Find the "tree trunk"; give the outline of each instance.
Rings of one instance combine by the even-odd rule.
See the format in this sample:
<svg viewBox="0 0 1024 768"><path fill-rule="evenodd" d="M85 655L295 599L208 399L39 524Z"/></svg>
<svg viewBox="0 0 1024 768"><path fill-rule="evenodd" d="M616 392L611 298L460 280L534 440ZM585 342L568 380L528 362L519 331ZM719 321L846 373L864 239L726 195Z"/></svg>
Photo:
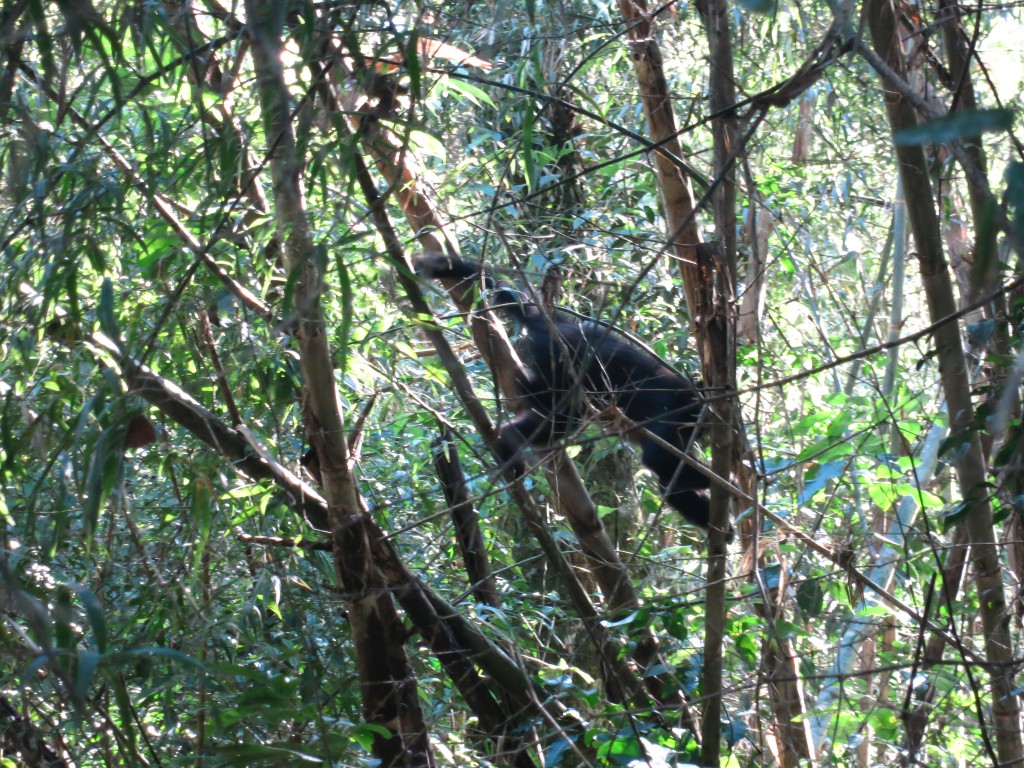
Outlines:
<svg viewBox="0 0 1024 768"><path fill-rule="evenodd" d="M735 400L731 395L736 391L736 304L737 246L736 187L732 152L736 151L736 121L732 110L736 98L727 0L700 0L697 4L708 37L710 104L713 120L714 173L717 184L712 198L718 248L698 248L699 283L695 316L707 391L726 397L713 397L710 407L712 469L722 478L731 478L741 442ZM705 705L702 721L702 764L717 765L720 759L723 712L722 704L723 644L725 634L727 555L725 533L729 528L731 493L716 484L711 487L705 622L704 663L701 676Z"/></svg>
<svg viewBox="0 0 1024 768"><path fill-rule="evenodd" d="M749 234L749 249L737 323L737 338L748 344L755 344L761 339L760 324L764 310L766 293L766 269L768 262L768 244L775 227L773 215L760 195L752 191L748 201L749 211L747 224L744 228Z"/></svg>
<svg viewBox="0 0 1024 768"><path fill-rule="evenodd" d="M681 159L682 149L677 137L678 133L659 46L653 32L654 23L645 0L619 0L619 8L626 25L630 51L648 127L649 138L660 146L654 153L654 160L669 236L668 244L679 268L692 320L698 282L696 246L702 242L689 169Z"/></svg>
<svg viewBox="0 0 1024 768"><path fill-rule="evenodd" d="M497 608L501 606L501 599L490 566L478 518L470 497L458 452L454 434L447 426L441 426L441 434L432 444L435 465L454 525L456 538L459 545L470 582L470 588L478 602Z"/></svg>
<svg viewBox="0 0 1024 768"><path fill-rule="evenodd" d="M934 332L940 376L949 407L951 432L960 443L955 451L955 466L965 510L964 526L971 549L990 678L993 727L999 762L1011 766L1023 760L1019 709L1013 677L1013 654L999 555L992 523L992 511L985 485L986 467L978 434L958 322L948 322ZM926 157L920 145L897 144L896 153L906 198L908 219L914 238L931 320L935 322L952 314L956 308L949 271L943 255L938 217L934 205ZM899 24L893 7L887 0L872 0L865 8L876 53L900 76L906 69L895 32ZM913 107L891 90L885 97L892 132L914 128L918 123Z"/></svg>
<svg viewBox="0 0 1024 768"><path fill-rule="evenodd" d="M320 301L323 290L323 272L318 268L312 235L305 213L300 164L290 119L291 105L280 61L282 16L265 3L249 0L246 9L268 144L271 149L275 218L284 239L286 265L297 277L294 299L299 321L298 341L307 405L307 427L319 460L327 504L337 579L345 592L366 721L387 730L374 734L373 753L385 767L429 768L435 764L420 706L415 677L405 654L405 632L382 576L373 561L361 506L350 469L343 421L333 371L333 360L324 330L325 320Z"/></svg>

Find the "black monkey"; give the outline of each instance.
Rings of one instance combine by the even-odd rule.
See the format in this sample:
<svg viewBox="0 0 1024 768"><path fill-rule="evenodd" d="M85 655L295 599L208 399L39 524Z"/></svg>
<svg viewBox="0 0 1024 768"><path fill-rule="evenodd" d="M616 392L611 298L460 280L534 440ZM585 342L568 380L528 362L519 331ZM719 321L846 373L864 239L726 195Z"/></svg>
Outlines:
<svg viewBox="0 0 1024 768"><path fill-rule="evenodd" d="M522 401L514 417L500 429L499 442L502 458L520 465L516 457L525 445L545 446L562 438L585 416L588 404L599 411L614 405L632 422L650 433L636 430L628 437L640 446L642 463L657 475L665 501L691 522L707 530L709 523L709 479L666 447L665 443L680 453L686 451L700 415L702 397L690 380L666 366L652 353L609 328L565 316L550 317L533 303L523 302L516 292L500 286L475 264L432 254L417 261L417 273L429 278L453 279L494 291L491 299L521 323L524 334L518 346L526 365L515 381ZM730 525L728 540L732 541L733 531Z"/></svg>

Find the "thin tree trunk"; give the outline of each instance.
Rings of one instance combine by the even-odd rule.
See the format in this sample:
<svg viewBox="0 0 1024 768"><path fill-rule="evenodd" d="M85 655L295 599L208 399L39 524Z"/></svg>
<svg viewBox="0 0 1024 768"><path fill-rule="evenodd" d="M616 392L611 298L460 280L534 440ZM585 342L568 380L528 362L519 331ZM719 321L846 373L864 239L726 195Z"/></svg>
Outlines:
<svg viewBox="0 0 1024 768"><path fill-rule="evenodd" d="M710 86L710 105L713 115L714 171L717 183L713 199L717 238L721 245L718 261L699 273L701 311L696 314L707 385L714 394L736 392L736 297L737 251L736 187L733 152L738 151L736 118L731 111L736 98L727 0L703 0L697 4L709 40ZM717 534L728 521L730 494L715 484L711 491L712 534L709 541L705 650L702 686L707 702L702 723L702 756L705 766L719 763L722 710L722 642L724 635L727 548ZM763 670L769 682L769 692L774 718L773 731L781 748L777 751L784 767L794 766L809 754L799 673L791 643L777 635L763 645ZM738 408L733 398L715 399L712 409L712 466L717 475L728 478L741 464L739 457L747 452ZM769 605L764 607L773 628L783 614L781 589L768 592Z"/></svg>
<svg viewBox="0 0 1024 768"><path fill-rule="evenodd" d="M473 507L460 460L454 435L446 425L432 445L435 465L454 525L456 538L463 556L472 591L477 601L495 607L501 607L501 599L490 566L477 514Z"/></svg>
<svg viewBox="0 0 1024 768"><path fill-rule="evenodd" d="M808 90L801 97L798 108L798 116L791 157L793 163L805 163L809 160L811 148L814 123L813 119L816 96L815 92Z"/></svg>
<svg viewBox="0 0 1024 768"><path fill-rule="evenodd" d="M307 400L307 427L320 464L331 529L336 573L345 593L366 721L385 730L374 733L372 751L385 767L429 768L435 764L417 691L416 679L406 657L404 628L387 590L384 578L373 561L358 494L351 474L344 428L322 308L323 275L314 256L316 252L305 211L299 159L291 123L291 105L280 59L283 16L271 5L254 0L247 0L246 7L273 178L275 219L284 236L285 262L296 277L294 300L299 323L298 342Z"/></svg>
<svg viewBox="0 0 1024 768"><path fill-rule="evenodd" d="M924 746L924 738L930 715L934 709L934 703L939 693L937 685L930 681L926 690L917 699L913 707L906 707L902 715L906 732L904 748L901 752L900 766L920 766L919 757ZM965 528L961 526L955 530L954 537L943 564L941 578L942 601L952 622L955 600L964 578L969 550ZM948 638L943 634L934 633L925 645L922 668L928 669L941 662Z"/></svg>
<svg viewBox="0 0 1024 768"><path fill-rule="evenodd" d="M765 203L756 192L751 192L749 199L748 228L750 249L745 271L737 323L737 338L748 344L755 344L761 339L760 324L764 309L766 292L765 272L767 264L768 244L775 225L772 214Z"/></svg>
<svg viewBox="0 0 1024 768"><path fill-rule="evenodd" d="M762 600L758 612L764 619L767 625L762 645L761 674L767 685L773 718L765 727L773 746L773 753L781 768L793 768L809 756L808 720L806 716L804 695L796 651L791 636L778 628L778 619L785 620L783 599L789 587L784 564L780 569L777 583L769 586L761 580L759 584ZM761 557L755 578L767 573L768 563Z"/></svg>
<svg viewBox="0 0 1024 768"><path fill-rule="evenodd" d="M897 182L893 212L892 234L893 250L893 269L890 289L891 301L887 338L887 342L894 344L889 352L882 388L883 397L889 397L894 392L900 349L895 343L900 336L903 326L903 311L907 248L907 232L906 209L901 178L897 175ZM893 428L891 437L894 454L897 441L901 439L898 429Z"/></svg>
<svg viewBox="0 0 1024 768"><path fill-rule="evenodd" d="M939 327L934 334L940 375L949 407L951 432L962 442L956 452L955 466L965 508L964 526L970 544L987 657L996 752L1001 763L1012 766L1024 761L1019 710L1013 675L1013 652L999 554L993 529L992 512L986 488L986 467L976 425L959 325L953 321ZM920 145L897 144L896 153L906 196L908 218L917 248L920 269L932 322L951 315L956 309L950 276L942 251L940 232L924 151ZM899 75L906 71L895 30L899 24L893 6L886 0L871 0L865 8L876 53ZM885 100L893 133L918 126L914 108L892 91Z"/></svg>
<svg viewBox="0 0 1024 768"><path fill-rule="evenodd" d="M695 201L689 169L681 159L682 149L677 137L678 133L659 46L654 33L654 17L650 14L646 0L619 0L618 5L627 29L628 42L648 127L649 138L660 146L654 153L655 166L669 235L669 246L680 271L692 319L698 283L696 247L702 240L695 209Z"/></svg>
<svg viewBox="0 0 1024 768"><path fill-rule="evenodd" d="M953 86L952 111L971 110L978 108L970 66L973 53L968 43L962 20L963 9L957 0L938 0L938 17L942 19L942 35ZM974 238L972 293L963 297L969 304L979 295L983 295L991 290L993 280L997 274L996 237L980 236ZM972 177L969 173L966 177L968 194L975 226L989 222L995 202L990 193L971 181ZM987 175L987 161L980 135L963 138L964 152L983 177ZM997 320L1005 330L1005 314Z"/></svg>
<svg viewBox="0 0 1024 768"><path fill-rule="evenodd" d="M708 37L710 101L713 122L714 174L719 183L714 192L713 207L718 248L698 249L699 285L695 316L706 384L710 392L729 395L736 391L736 251L737 243L736 212L736 187L732 152L735 148L735 117L729 110L735 105L735 87L727 0L700 0L697 4ZM701 685L705 703L702 720L702 763L707 766L718 765L720 760L723 715L722 684L726 605L727 550L724 532L729 529L730 492L714 484L710 492L710 530L708 552L704 650ZM738 442L733 397L716 398L710 408L712 468L720 477L728 478L732 475Z"/></svg>

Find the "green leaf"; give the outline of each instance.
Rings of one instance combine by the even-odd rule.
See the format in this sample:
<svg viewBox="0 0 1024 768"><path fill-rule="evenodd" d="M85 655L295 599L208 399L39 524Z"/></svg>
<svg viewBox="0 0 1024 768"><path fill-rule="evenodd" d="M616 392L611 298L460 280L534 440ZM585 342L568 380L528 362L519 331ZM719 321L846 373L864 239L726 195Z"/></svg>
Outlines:
<svg viewBox="0 0 1024 768"><path fill-rule="evenodd" d="M88 547L98 524L99 512L117 481L120 475L124 455L123 446L128 422L119 420L103 431L93 446L86 483L86 496L83 509L86 521L86 542Z"/></svg>
<svg viewBox="0 0 1024 768"><path fill-rule="evenodd" d="M444 144L432 135L424 131L418 130L411 130L407 133L410 147L416 153L428 157L433 157L443 162L447 159L447 149Z"/></svg>
<svg viewBox="0 0 1024 768"><path fill-rule="evenodd" d="M406 69L410 79L410 91L412 95L416 100L420 99L422 94L421 77L421 61L418 48L419 34L414 28L406 42L404 49L404 60Z"/></svg>
<svg viewBox="0 0 1024 768"><path fill-rule="evenodd" d="M74 691L77 698L84 701L88 697L88 693L91 686L98 666L101 658L100 654L90 650L83 650L78 656L74 680Z"/></svg>
<svg viewBox="0 0 1024 768"><path fill-rule="evenodd" d="M496 107L495 103L488 93L474 84L463 80L455 76L451 76L446 79L446 84L449 89L460 94L475 105L485 104L493 108Z"/></svg>
<svg viewBox="0 0 1024 768"><path fill-rule="evenodd" d="M533 191L536 187L537 167L533 139L535 124L535 114L531 105L525 105L523 113L523 132L521 154L524 166L528 190Z"/></svg>
<svg viewBox="0 0 1024 768"><path fill-rule="evenodd" d="M1012 222L1018 241L1024 241L1024 163L1015 160L1009 164L1005 173L1007 188L1006 196L1013 209Z"/></svg>
<svg viewBox="0 0 1024 768"><path fill-rule="evenodd" d="M339 249L338 256L335 260L338 275L342 304L342 320L339 335L338 367L343 376L348 368L349 347L353 318L353 293L351 280L344 260Z"/></svg>
<svg viewBox="0 0 1024 768"><path fill-rule="evenodd" d="M748 731L747 726L742 721L734 719L729 719L728 721L721 724L721 731L727 746L731 748L738 742L745 737Z"/></svg>
<svg viewBox="0 0 1024 768"><path fill-rule="evenodd" d="M115 318L114 307L114 298L112 282L109 278L104 278L101 284L99 300L97 308L97 312L100 328L109 339L120 347L121 343L120 332Z"/></svg>
<svg viewBox="0 0 1024 768"><path fill-rule="evenodd" d="M116 703L121 716L120 723L120 728L125 735L130 747L133 748L136 741L136 728L135 708L131 701L129 693L121 675L108 675L108 684L112 686Z"/></svg>
<svg viewBox="0 0 1024 768"><path fill-rule="evenodd" d="M895 486L888 483L872 483L866 487L870 497L875 505L883 510L888 510L898 501L900 497Z"/></svg>
<svg viewBox="0 0 1024 768"><path fill-rule="evenodd" d="M385 727L371 723L363 722L356 726L352 732L352 737L366 750L371 750L373 745L374 740L378 737L387 739L392 736L391 731Z"/></svg>
<svg viewBox="0 0 1024 768"><path fill-rule="evenodd" d="M962 110L930 121L916 127L897 132L893 138L896 145L910 145L930 143L945 143L979 136L985 133L1007 131L1011 129L1014 121L1014 111L1004 108L994 109Z"/></svg>
<svg viewBox="0 0 1024 768"><path fill-rule="evenodd" d="M193 479L191 503L190 509L192 522L198 532L194 540L193 559L192 566L193 578L198 579L203 577L201 565L203 556L209 543L212 527L214 504L214 497L209 481L204 477L200 476Z"/></svg>
<svg viewBox="0 0 1024 768"><path fill-rule="evenodd" d="M824 606L824 592L819 579L807 579L799 583L796 588L797 603L801 609L807 616L812 618L820 616Z"/></svg>
<svg viewBox="0 0 1024 768"><path fill-rule="evenodd" d="M558 765L563 756L567 756L572 750L572 742L565 738L557 738L545 748L544 753L545 761L545 765Z"/></svg>
<svg viewBox="0 0 1024 768"><path fill-rule="evenodd" d="M791 430L794 435L802 436L810 433L812 427L820 423L827 421L831 418L831 414L827 411L815 411L804 416L798 420L792 425Z"/></svg>
<svg viewBox="0 0 1024 768"><path fill-rule="evenodd" d="M777 0L737 0L737 5L742 8L753 13L771 13L777 8Z"/></svg>
<svg viewBox="0 0 1024 768"><path fill-rule="evenodd" d="M307 763L321 766L325 764L324 760L303 745L293 744L265 744L243 743L224 746L213 746L208 748L211 752L227 760L226 765L278 765L289 766Z"/></svg>
<svg viewBox="0 0 1024 768"><path fill-rule="evenodd" d="M71 591L66 585L57 587L54 603L52 608L54 639L57 649L69 650L73 647L74 635L72 627L74 619L73 604L71 598Z"/></svg>
<svg viewBox="0 0 1024 768"><path fill-rule="evenodd" d="M840 440L830 437L818 441L801 451L797 459L798 463L813 459L817 459L823 463L827 463L841 457L849 456L854 450L849 440Z"/></svg>
<svg viewBox="0 0 1024 768"><path fill-rule="evenodd" d="M941 528L943 532L947 532L965 519L969 511L969 507L965 502L961 501L952 505L944 512L938 516L938 520L941 524Z"/></svg>
<svg viewBox="0 0 1024 768"><path fill-rule="evenodd" d="M105 617L102 605L93 591L78 585L75 589L77 595L85 610L91 625L97 650L102 653L107 650L107 629Z"/></svg>
<svg viewBox="0 0 1024 768"><path fill-rule="evenodd" d="M941 508L945 505L945 501L937 495L929 491L920 488L910 483L901 483L897 485L897 492L903 496L912 498L926 508Z"/></svg>
<svg viewBox="0 0 1024 768"><path fill-rule="evenodd" d="M208 674L210 673L210 669L204 664L190 655L172 648L157 646L138 648L123 652L117 655L124 657L147 657L162 658L170 661L174 661L196 669Z"/></svg>

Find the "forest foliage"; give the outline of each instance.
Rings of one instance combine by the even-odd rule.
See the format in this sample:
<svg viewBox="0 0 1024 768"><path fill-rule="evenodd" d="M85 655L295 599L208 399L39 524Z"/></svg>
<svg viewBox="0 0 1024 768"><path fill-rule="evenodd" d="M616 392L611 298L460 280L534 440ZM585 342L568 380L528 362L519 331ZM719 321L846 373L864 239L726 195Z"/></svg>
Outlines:
<svg viewBox="0 0 1024 768"><path fill-rule="evenodd" d="M994 765L1023 760L1019 703L1024 547L1021 419L1024 155L1014 124L1024 98L1023 18L1017 5L701 2L423 3L13 2L0 10L0 765L27 765L744 766ZM535 451L525 480L504 467L494 431L513 411L516 326L480 308L481 292L420 279L415 260L433 253L482 264L561 317L613 327L707 389L704 437L691 453L722 480L711 483L712 518L728 509L738 540L688 525L669 507L617 414L595 413L550 451Z"/></svg>

